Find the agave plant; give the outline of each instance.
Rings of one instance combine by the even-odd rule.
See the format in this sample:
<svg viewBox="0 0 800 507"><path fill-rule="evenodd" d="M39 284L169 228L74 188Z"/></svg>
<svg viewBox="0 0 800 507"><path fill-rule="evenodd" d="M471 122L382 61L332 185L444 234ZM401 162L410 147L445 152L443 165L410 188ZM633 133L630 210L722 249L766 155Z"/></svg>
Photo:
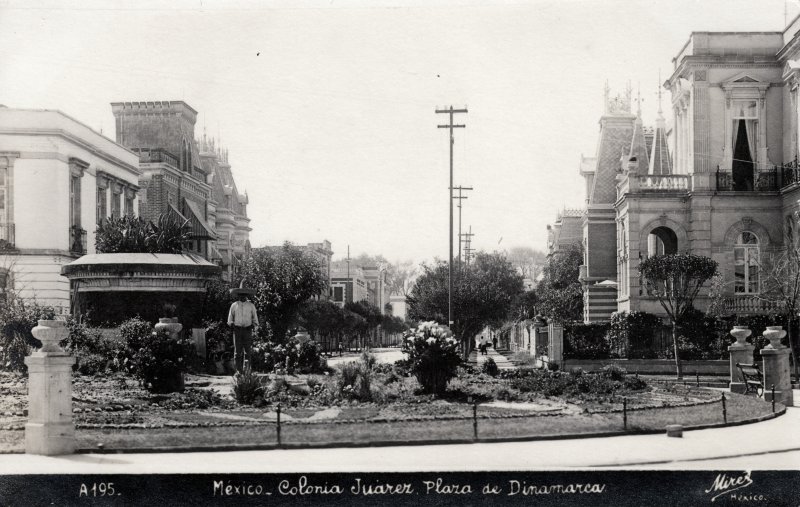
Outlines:
<svg viewBox="0 0 800 507"><path fill-rule="evenodd" d="M157 223L150 222L146 241L147 247L147 251L153 253L181 253L184 244L189 240L191 232L188 219L182 219L173 213L163 213L158 216Z"/></svg>

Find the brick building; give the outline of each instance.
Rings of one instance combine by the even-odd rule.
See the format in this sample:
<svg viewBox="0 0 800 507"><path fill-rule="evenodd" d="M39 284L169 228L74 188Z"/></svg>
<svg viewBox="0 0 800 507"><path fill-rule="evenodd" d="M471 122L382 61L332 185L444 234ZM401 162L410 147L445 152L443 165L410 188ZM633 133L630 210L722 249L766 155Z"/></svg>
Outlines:
<svg viewBox="0 0 800 507"><path fill-rule="evenodd" d="M157 101L153 102L119 102L111 104L116 123L116 141L139 154L139 167L141 171L139 204L141 217L154 221L161 213L173 213L190 222L191 238L186 247L186 251L198 254L223 266L223 279L230 280L237 266L250 247L249 236L250 227L246 209L248 197L239 193L233 178L226 151L215 146L204 135L199 143L195 138L196 111L183 101Z"/></svg>

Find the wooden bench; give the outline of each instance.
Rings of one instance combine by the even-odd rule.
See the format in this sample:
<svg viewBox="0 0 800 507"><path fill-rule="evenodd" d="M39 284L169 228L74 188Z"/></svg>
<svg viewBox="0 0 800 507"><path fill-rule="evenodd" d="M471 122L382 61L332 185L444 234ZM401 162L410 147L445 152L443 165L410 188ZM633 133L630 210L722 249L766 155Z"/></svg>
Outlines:
<svg viewBox="0 0 800 507"><path fill-rule="evenodd" d="M758 364L736 363L737 366L745 383L745 394L754 393L762 397L764 389L763 380L763 375Z"/></svg>

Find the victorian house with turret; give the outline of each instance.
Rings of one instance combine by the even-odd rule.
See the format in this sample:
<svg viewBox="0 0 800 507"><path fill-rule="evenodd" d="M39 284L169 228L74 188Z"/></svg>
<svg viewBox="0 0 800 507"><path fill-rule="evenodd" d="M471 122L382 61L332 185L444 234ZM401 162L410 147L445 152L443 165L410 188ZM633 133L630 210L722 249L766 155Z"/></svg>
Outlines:
<svg viewBox="0 0 800 507"><path fill-rule="evenodd" d="M800 179L798 175L800 56L800 19L796 19L782 32L694 32L673 60L674 70L664 84L671 98L672 127L668 126L660 110L653 128L644 127L640 114L633 111L630 87L622 96L611 97L607 90L605 112L601 119L596 157L581 160L580 171L586 180L587 206L582 215L582 243L586 255L579 277L584 287L584 321L608 320L613 311L642 311L664 314L658 301L644 293L638 271L640 260L652 255L685 252L710 257L719 263L726 310L739 315L766 313L776 308L761 297L766 259L796 241ZM710 301L705 289L694 304L704 310Z"/></svg>
<svg viewBox="0 0 800 507"><path fill-rule="evenodd" d="M247 212L248 196L239 193L228 162L228 152L206 137L205 132L199 143L195 138L196 111L183 101L158 101L154 102L124 102L112 103L112 110L115 117L117 142L139 155L140 187L139 207L141 216L148 220L156 220L161 213L171 213L188 222L191 228L191 237L185 249L223 267L223 279L231 280L244 257L250 249L249 236L250 227Z"/></svg>

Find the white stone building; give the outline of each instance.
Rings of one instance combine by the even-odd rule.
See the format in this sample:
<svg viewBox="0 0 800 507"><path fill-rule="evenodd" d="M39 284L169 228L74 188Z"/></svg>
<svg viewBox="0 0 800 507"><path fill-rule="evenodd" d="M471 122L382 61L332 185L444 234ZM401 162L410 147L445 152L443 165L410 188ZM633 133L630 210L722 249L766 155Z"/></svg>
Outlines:
<svg viewBox="0 0 800 507"><path fill-rule="evenodd" d="M60 275L61 267L88 252L95 252L95 225L104 217L138 213L139 156L60 111L0 108L0 291L13 290L22 297L53 306L63 313L68 313L70 301L70 282Z"/></svg>

